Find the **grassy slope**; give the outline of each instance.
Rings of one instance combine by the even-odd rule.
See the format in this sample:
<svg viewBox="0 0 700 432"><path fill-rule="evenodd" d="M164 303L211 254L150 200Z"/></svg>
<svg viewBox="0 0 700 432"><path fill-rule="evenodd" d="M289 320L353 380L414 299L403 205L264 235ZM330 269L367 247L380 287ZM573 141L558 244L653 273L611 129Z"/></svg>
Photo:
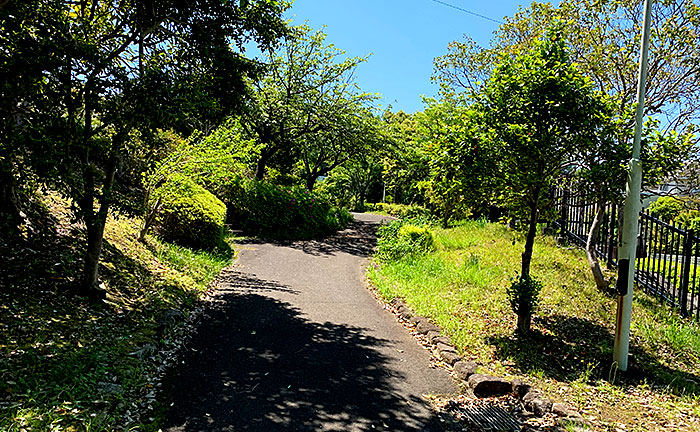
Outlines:
<svg viewBox="0 0 700 432"><path fill-rule="evenodd" d="M233 256L229 245L224 245L215 253L197 252L149 238L146 244L136 242L138 220L128 218L110 219L106 228L104 253L100 273L108 293L108 300L97 305L71 295L71 287L80 268L81 233L68 219L67 203L50 194L38 208L33 228L20 239L0 241L0 254L5 265L1 270L0 288L0 431L61 430L79 431L124 430L149 419L139 419L137 413L147 411L154 403L159 365L163 364L177 341L177 327L163 318L166 311L176 311L173 321L180 321L193 307L197 299L223 267L231 263Z"/></svg>
<svg viewBox="0 0 700 432"><path fill-rule="evenodd" d="M540 308L534 320L534 331L527 340L518 340L513 334L515 317L508 304L504 289L518 272L524 239L501 225L476 221L448 230L435 230L437 251L425 256L393 262L370 268L370 277L385 299L401 297L419 313L429 317L442 326L465 356L481 363L491 372L505 376L524 376L526 380L545 390L556 401L568 402L593 418L597 430L614 430L617 423L628 424L632 430L700 430L700 326L678 318L677 314L641 293L637 293L633 313L632 334L633 372L611 384L611 365L616 304L613 299L596 290L583 251L573 248L560 248L551 237L538 237L535 247L532 273L544 282Z"/></svg>

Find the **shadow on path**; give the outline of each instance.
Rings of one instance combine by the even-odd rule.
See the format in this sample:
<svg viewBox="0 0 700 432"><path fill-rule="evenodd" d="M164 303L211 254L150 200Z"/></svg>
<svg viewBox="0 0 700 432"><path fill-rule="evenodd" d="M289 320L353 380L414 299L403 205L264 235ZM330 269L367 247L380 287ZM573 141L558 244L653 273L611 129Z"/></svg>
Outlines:
<svg viewBox="0 0 700 432"><path fill-rule="evenodd" d="M367 329L351 326L307 321L292 305L256 293L277 290L291 290L283 285L245 275L243 290L239 288L238 277L233 271L227 284L218 294L213 305L198 325L198 330L187 347L182 361L170 374L165 383L164 391L172 403L162 424L164 431L278 431L283 430L306 431L328 430L333 431L364 430L424 431L441 430L435 418L427 428L425 416L419 413L420 400L405 400L394 393L392 384L405 378L386 365L391 361L376 349L392 344L388 341L368 336Z"/></svg>
<svg viewBox="0 0 700 432"><path fill-rule="evenodd" d="M316 256L331 255L342 252L361 257L368 257L372 252L376 244L376 230L380 223L380 220L369 220L361 221L355 220L344 230L330 236L324 238L305 241L286 241L264 240L256 238L250 238L237 242L241 245L270 244L301 250L308 254Z"/></svg>

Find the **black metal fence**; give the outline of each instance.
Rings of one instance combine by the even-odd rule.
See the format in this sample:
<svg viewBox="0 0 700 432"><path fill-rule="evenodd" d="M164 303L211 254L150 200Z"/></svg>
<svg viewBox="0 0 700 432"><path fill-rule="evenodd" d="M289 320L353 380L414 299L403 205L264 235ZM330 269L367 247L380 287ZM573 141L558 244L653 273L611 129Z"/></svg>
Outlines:
<svg viewBox="0 0 700 432"><path fill-rule="evenodd" d="M639 216L638 239L635 280L647 293L660 299L679 309L684 316L690 316L700 320L700 276L697 271L700 264L700 239L693 230L686 230L672 223L667 223L643 211ZM589 203L565 190L556 190L555 195L558 218L555 222L561 236L569 238L581 245L586 245L590 229L600 204ZM610 269L617 265L617 248L622 208L614 204L603 204L600 224L595 241L595 250L599 259L605 261Z"/></svg>

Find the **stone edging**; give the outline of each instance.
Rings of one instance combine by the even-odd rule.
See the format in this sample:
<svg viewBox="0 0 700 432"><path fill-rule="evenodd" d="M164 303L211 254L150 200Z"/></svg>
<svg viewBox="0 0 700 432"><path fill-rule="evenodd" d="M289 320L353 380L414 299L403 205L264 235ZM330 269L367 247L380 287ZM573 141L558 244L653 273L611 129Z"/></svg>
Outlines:
<svg viewBox="0 0 700 432"><path fill-rule="evenodd" d="M549 413L556 415L559 419L560 424L588 425L587 421L571 406L560 403L554 403L539 391L518 378L512 381L497 377L476 372L480 365L475 362L463 359L457 352L456 348L448 337L443 335L439 326L431 322L425 317L415 314L403 300L396 298L387 305L387 309L397 315L401 323L415 331L418 338L422 339L430 345L438 358L444 363L454 379L463 386L467 386L477 398L504 396L508 394L514 394L519 398L523 406L525 415L542 417Z"/></svg>

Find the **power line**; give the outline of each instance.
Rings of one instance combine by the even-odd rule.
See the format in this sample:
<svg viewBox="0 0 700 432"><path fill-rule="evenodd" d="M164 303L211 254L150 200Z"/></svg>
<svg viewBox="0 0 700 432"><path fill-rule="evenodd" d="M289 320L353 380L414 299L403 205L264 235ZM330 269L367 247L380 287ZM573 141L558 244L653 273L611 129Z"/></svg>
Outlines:
<svg viewBox="0 0 700 432"><path fill-rule="evenodd" d="M443 5L463 12L476 16L480 18L494 22L498 24L504 24L503 22L471 11L440 0L432 0L432 1Z"/></svg>

